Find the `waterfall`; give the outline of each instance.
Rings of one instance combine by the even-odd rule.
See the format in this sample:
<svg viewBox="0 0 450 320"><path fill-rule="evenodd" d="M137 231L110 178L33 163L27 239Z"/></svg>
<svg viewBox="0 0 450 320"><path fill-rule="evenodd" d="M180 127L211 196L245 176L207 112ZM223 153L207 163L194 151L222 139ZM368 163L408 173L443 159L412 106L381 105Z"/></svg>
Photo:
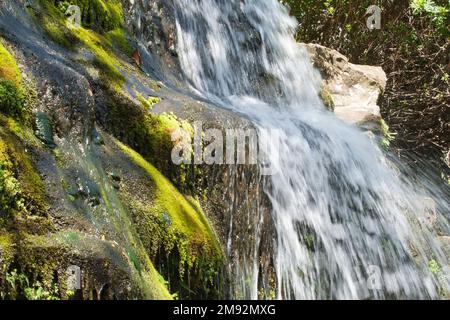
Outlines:
<svg viewBox="0 0 450 320"><path fill-rule="evenodd" d="M415 188L398 173L371 139L355 128L343 123L325 108L319 97L320 75L313 69L308 54L293 38L297 23L288 13L287 9L275 0L172 0L175 11L179 60L187 82L199 94L220 106L245 115L261 130L275 128L282 132L267 153L278 169L278 173L267 177L264 189L269 202L276 231L272 255L274 263L276 299L335 299L438 298L443 285L428 270L428 263L432 259L442 266L449 265L434 232L419 216L423 210L423 192ZM234 281L245 294L242 298L257 299L260 290L259 277L267 271L260 269L258 254L246 258L239 267L240 273ZM448 213L448 204L443 203Z"/></svg>

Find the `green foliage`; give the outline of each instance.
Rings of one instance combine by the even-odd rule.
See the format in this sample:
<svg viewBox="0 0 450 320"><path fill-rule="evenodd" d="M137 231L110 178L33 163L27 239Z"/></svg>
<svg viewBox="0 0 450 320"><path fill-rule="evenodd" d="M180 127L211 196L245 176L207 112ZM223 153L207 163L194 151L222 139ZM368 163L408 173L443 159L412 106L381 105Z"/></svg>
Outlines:
<svg viewBox="0 0 450 320"><path fill-rule="evenodd" d="M57 7L61 12L65 14L66 13L68 8L68 7L72 4L68 1L63 0L65 1L60 1L57 6Z"/></svg>
<svg viewBox="0 0 450 320"><path fill-rule="evenodd" d="M24 293L27 300L60 300L59 295L59 289L57 285L58 284L54 284L50 290L46 290L38 280L37 282L33 283L32 286L27 287L24 289Z"/></svg>
<svg viewBox="0 0 450 320"><path fill-rule="evenodd" d="M330 111L334 111L335 107L335 102L334 104L333 98L331 94L327 88L323 87L320 92L320 96L325 105Z"/></svg>
<svg viewBox="0 0 450 320"><path fill-rule="evenodd" d="M17 269L14 269L10 272L6 273L6 277L5 278L7 282L13 290L13 291L17 291L20 287L25 287L29 286L29 281L27 276L21 273L18 273Z"/></svg>
<svg viewBox="0 0 450 320"><path fill-rule="evenodd" d="M424 13L429 15L438 28L448 28L448 25L444 24L448 21L448 16L450 9L444 6L437 5L434 1L430 0L413 0L411 3L411 8L413 9L413 13L417 15Z"/></svg>
<svg viewBox="0 0 450 320"><path fill-rule="evenodd" d="M59 289L57 284L53 284L49 290L44 287L41 282L38 281L31 283L27 275L23 273L19 273L16 268L11 271L7 273L5 278L10 287L10 296L15 297L21 292L27 300L59 300Z"/></svg>
<svg viewBox="0 0 450 320"><path fill-rule="evenodd" d="M25 118L26 114L25 95L22 85L22 79L20 71L14 58L4 46L0 40L0 112L18 119Z"/></svg>
<svg viewBox="0 0 450 320"><path fill-rule="evenodd" d="M396 138L396 134L391 132L390 133L389 127L384 120L381 120L380 128L381 134L381 139L380 144L383 149L388 150L392 141Z"/></svg>

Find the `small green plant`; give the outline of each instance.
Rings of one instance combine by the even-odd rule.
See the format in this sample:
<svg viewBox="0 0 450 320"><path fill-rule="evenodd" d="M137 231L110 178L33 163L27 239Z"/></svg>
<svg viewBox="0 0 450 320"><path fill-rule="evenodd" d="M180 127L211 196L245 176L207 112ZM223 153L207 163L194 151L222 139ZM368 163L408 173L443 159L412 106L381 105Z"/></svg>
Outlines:
<svg viewBox="0 0 450 320"><path fill-rule="evenodd" d="M50 290L46 290L39 281L36 281L32 286L24 288L24 294L27 300L59 300L59 289L57 285L58 284L53 284Z"/></svg>
<svg viewBox="0 0 450 320"><path fill-rule="evenodd" d="M151 111L156 104L160 103L161 99L158 97L151 96L146 99L144 96L139 93L138 92L137 98L143 107L147 110Z"/></svg>
<svg viewBox="0 0 450 320"><path fill-rule="evenodd" d="M65 14L66 13L68 8L71 4L67 1L62 1L58 3L58 8L61 12Z"/></svg>
<svg viewBox="0 0 450 320"><path fill-rule="evenodd" d="M440 273L441 269L441 268L437 261L433 259L429 261L428 266L429 270L432 274L437 275Z"/></svg>
<svg viewBox="0 0 450 320"><path fill-rule="evenodd" d="M441 79L443 81L447 84L450 84L450 75L446 72L445 71Z"/></svg>
<svg viewBox="0 0 450 320"><path fill-rule="evenodd" d="M434 1L430 0L414 0L410 3L414 14L418 15L424 13L431 17L436 26L440 28L445 27L445 23L448 16L449 11L450 13L450 9L443 6L437 5Z"/></svg>
<svg viewBox="0 0 450 320"><path fill-rule="evenodd" d="M27 300L59 300L59 289L57 283L53 284L49 290L45 289L43 285L38 281L35 282L30 285L30 281L27 275L23 273L18 272L17 269L14 269L10 272L6 273L6 281L10 287L12 295L16 297L20 290Z"/></svg>
<svg viewBox="0 0 450 320"><path fill-rule="evenodd" d="M381 120L381 122L380 126L382 138L381 139L380 144L383 149L388 150L392 141L395 139L396 135L395 133L390 132L389 127L384 120Z"/></svg>
<svg viewBox="0 0 450 320"><path fill-rule="evenodd" d="M19 183L15 177L12 174L5 162L0 162L0 207L1 211L6 212L10 211L12 209L20 211L25 210L25 202L21 195L21 191Z"/></svg>
<svg viewBox="0 0 450 320"><path fill-rule="evenodd" d="M334 111L335 109L335 104L332 96L330 92L327 87L322 87L322 88L319 94L324 104L329 111Z"/></svg>
<svg viewBox="0 0 450 320"><path fill-rule="evenodd" d="M15 293L19 288L20 287L25 287L29 285L29 281L28 279L24 274L20 273L15 269L14 269L10 272L6 273L6 281Z"/></svg>

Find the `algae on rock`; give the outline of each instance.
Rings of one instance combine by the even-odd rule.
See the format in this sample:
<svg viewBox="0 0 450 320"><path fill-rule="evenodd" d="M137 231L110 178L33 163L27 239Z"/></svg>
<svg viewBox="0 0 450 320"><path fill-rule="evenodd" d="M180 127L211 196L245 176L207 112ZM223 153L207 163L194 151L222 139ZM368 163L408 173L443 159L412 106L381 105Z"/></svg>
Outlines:
<svg viewBox="0 0 450 320"><path fill-rule="evenodd" d="M16 118L23 118L25 114L25 95L22 86L22 78L21 73L13 56L5 47L0 38L0 111Z"/></svg>

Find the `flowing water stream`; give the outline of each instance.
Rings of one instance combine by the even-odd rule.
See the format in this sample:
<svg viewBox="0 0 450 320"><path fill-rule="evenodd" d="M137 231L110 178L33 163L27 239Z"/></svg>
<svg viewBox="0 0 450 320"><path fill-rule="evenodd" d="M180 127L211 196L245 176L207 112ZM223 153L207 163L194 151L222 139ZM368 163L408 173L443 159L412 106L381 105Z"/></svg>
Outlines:
<svg viewBox="0 0 450 320"><path fill-rule="evenodd" d="M390 165L384 155L370 139L358 130L341 122L324 107L319 97L320 77L314 69L305 50L294 41L294 34L297 23L276 0L173 0L175 10L179 59L186 78L193 90L219 105L245 115L260 129L277 128L281 133L279 138L273 137L268 154L278 169L277 173L267 178L265 192L270 201L271 211L276 231L273 255L276 278L276 297L280 299L318 299L411 298L437 298L442 287L428 270L427 265L431 259L444 266L448 263L431 229L419 216L424 210L423 195L413 189ZM261 270L258 261L258 254L246 258L239 275L233 281L242 286L243 298L257 299L260 286L258 279L267 270ZM444 203L445 209L448 213L448 203Z"/></svg>

